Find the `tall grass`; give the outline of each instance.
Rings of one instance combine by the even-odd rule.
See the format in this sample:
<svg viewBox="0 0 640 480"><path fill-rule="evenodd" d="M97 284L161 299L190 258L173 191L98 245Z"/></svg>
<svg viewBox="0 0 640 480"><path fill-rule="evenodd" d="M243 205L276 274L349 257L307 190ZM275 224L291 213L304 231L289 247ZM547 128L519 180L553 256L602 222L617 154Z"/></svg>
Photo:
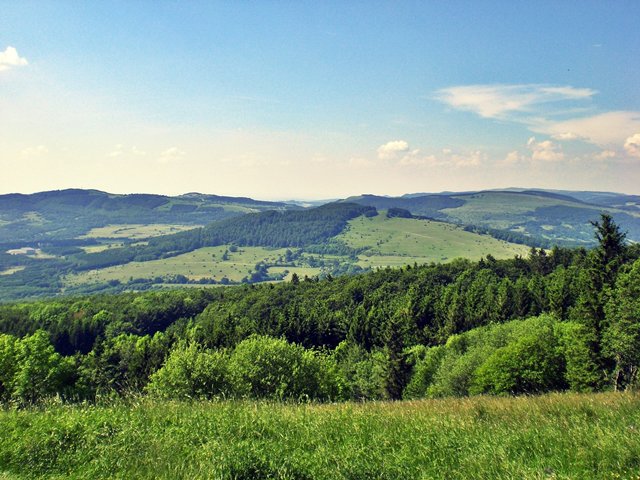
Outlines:
<svg viewBox="0 0 640 480"><path fill-rule="evenodd" d="M606 479L615 478L640 479L640 395L607 393L591 395L555 394L537 397L504 398L484 397L388 403L306 405L232 401L206 402L162 402L141 398L104 405L67 406L58 404L26 411L8 410L0 413L0 478L73 478L254 479L265 478L292 479L546 479Z"/></svg>

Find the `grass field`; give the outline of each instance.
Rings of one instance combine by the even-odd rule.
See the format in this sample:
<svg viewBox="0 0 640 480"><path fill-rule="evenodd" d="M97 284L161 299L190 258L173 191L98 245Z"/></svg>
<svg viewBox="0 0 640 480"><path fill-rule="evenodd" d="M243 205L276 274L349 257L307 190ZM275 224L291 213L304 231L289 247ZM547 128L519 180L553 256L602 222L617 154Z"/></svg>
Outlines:
<svg viewBox="0 0 640 480"><path fill-rule="evenodd" d="M125 245L122 243L106 243L106 244L83 246L79 247L87 253L95 253L103 251L114 248L119 248Z"/></svg>
<svg viewBox="0 0 640 480"><path fill-rule="evenodd" d="M135 240L170 234L193 229L201 225L154 224L123 224L121 225L109 225L102 227L94 228L87 233L78 238L118 238Z"/></svg>
<svg viewBox="0 0 640 480"><path fill-rule="evenodd" d="M424 220L397 218L388 218L383 214L370 218L360 217L348 223L350 228L337 237L352 248L371 247L358 258L360 266L396 266L411 263L445 262L460 257L476 260L489 254L497 258L510 258L517 254L526 255L530 248L526 246L508 243L488 236L467 232L456 226L446 223Z"/></svg>
<svg viewBox="0 0 640 480"><path fill-rule="evenodd" d="M14 273L16 273L25 269L27 267L21 266L14 266L16 267L11 267L4 270L0 270L0 275L10 275Z"/></svg>
<svg viewBox="0 0 640 480"><path fill-rule="evenodd" d="M228 246L201 248L188 253L164 259L142 262L132 262L122 265L70 275L65 280L66 284L72 286L85 283L106 282L112 280L127 281L131 278L150 278L170 276L179 274L196 281L201 278L213 278L219 281L225 276L231 281L239 281L253 271L256 264L260 262L273 263L281 256L285 255L286 249L272 249L260 247L244 247L235 252L227 251L228 260L223 260L224 252L228 250ZM312 269L304 267L272 267L269 272L281 271L285 269L290 270L291 274L295 271L300 275L317 275L321 269Z"/></svg>
<svg viewBox="0 0 640 480"><path fill-rule="evenodd" d="M528 255L529 247L509 243L487 236L466 232L454 225L432 221L396 218L387 218L384 213L372 218L360 217L350 222L347 230L336 238L354 248L368 248L358 258L357 264L363 268L396 267L415 263L445 262L460 257L476 260L491 253L495 258L510 258L517 254ZM143 262L136 262L70 275L65 278L66 286L75 286L88 283L102 283L114 280L124 282L139 278L151 279L176 275L183 275L189 279L213 278L218 281L225 277L232 281L240 281L251 273L258 262L274 264L279 257L284 257L286 250L260 247L244 247L236 252L228 251L229 246L201 248L188 253L169 258ZM308 254L303 254L295 266L272 266L267 270L271 275L289 271L284 280L290 280L294 271L300 278L318 276L323 270L305 264ZM107 235L133 235L136 231L127 229L119 231L113 225L109 231L100 229ZM312 255L320 259L349 262L347 257ZM140 235L151 233L158 226L150 225L148 229L139 230ZM109 245L85 247L96 251L112 247ZM223 260L225 250L229 258Z"/></svg>
<svg viewBox="0 0 640 480"><path fill-rule="evenodd" d="M0 478L145 479L331 479L640 479L640 396L609 393L592 395L554 394L538 397L500 398L485 397L388 403L297 405L230 401L182 403L134 399L106 406L54 406L31 410L7 410L0 412Z"/></svg>

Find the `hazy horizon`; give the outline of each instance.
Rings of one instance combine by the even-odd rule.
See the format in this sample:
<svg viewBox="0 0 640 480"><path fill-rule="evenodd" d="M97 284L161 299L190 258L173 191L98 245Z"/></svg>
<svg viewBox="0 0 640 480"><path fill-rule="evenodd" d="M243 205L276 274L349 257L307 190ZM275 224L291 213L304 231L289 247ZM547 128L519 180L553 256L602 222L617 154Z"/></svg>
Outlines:
<svg viewBox="0 0 640 480"><path fill-rule="evenodd" d="M306 200L340 198L366 193L395 196L415 192L470 191L513 187L638 193L640 174L640 32L637 28L640 2L569 2L325 2L321 4L273 2L100 2L7 1L2 4L3 25L0 34L0 194L88 187L113 193L153 193L171 195L193 192L271 200Z"/></svg>

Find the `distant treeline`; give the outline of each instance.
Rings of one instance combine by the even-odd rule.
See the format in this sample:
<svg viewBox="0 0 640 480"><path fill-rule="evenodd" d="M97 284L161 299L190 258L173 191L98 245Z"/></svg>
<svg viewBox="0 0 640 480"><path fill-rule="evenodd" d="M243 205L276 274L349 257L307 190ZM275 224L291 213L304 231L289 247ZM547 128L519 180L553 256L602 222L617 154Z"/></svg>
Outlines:
<svg viewBox="0 0 640 480"><path fill-rule="evenodd" d="M465 225L464 230L468 232L489 235L494 238L508 242L540 248L549 249L553 248L554 246L575 247L577 242L574 240L548 239L538 236L533 236L510 230L498 229L474 225ZM595 243L591 241L585 242L585 246L591 246Z"/></svg>

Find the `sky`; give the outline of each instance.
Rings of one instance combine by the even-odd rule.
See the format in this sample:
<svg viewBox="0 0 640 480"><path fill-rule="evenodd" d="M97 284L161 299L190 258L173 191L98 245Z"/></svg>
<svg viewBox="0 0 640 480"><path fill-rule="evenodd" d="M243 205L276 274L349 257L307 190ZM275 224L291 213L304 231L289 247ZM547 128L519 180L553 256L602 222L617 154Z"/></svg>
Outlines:
<svg viewBox="0 0 640 480"><path fill-rule="evenodd" d="M327 199L367 193L385 195L514 187L611 191L640 194L640 1L348 1L107 1L0 1L0 193L31 192L69 188L93 188L116 193L157 193L173 195L192 192L270 199Z"/></svg>

